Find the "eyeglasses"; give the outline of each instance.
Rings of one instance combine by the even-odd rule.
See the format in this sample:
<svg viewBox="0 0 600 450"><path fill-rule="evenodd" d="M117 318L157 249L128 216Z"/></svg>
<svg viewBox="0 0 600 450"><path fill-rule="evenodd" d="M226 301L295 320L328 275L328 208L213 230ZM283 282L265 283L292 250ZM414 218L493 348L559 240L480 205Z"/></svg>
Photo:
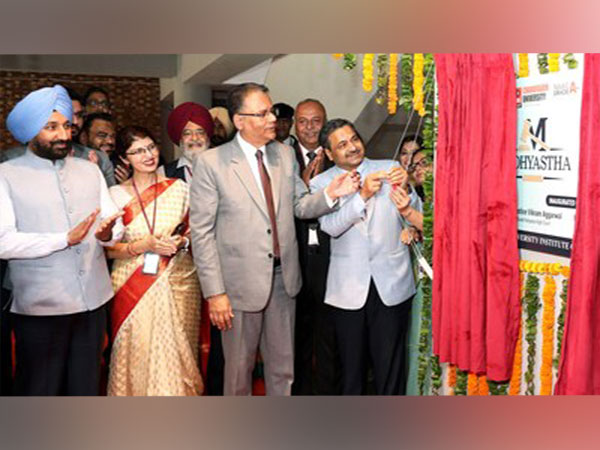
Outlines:
<svg viewBox="0 0 600 450"><path fill-rule="evenodd" d="M408 168L408 172L412 173L413 172L418 168L425 169L430 166L430 162L428 158L424 158L419 161L411 164Z"/></svg>
<svg viewBox="0 0 600 450"><path fill-rule="evenodd" d="M126 155L132 156L136 155L141 155L146 152L150 153L150 154L154 153L158 151L158 147L153 143L153 144L148 145L148 147L139 147L136 149L132 151L126 152Z"/></svg>
<svg viewBox="0 0 600 450"><path fill-rule="evenodd" d="M256 117L264 119L270 114L272 114L276 117L276 108L274 107L269 108L271 109L266 110L256 113L243 113L239 112L236 114L243 116L247 116Z"/></svg>
<svg viewBox="0 0 600 450"><path fill-rule="evenodd" d="M429 160L428 158L424 158L419 161L412 164L416 167L427 168L430 164Z"/></svg>
<svg viewBox="0 0 600 450"><path fill-rule="evenodd" d="M189 137L195 136L202 137L202 138L207 136L206 130L202 129L197 129L193 130L187 129L189 130L184 130L181 135L181 136L186 138Z"/></svg>

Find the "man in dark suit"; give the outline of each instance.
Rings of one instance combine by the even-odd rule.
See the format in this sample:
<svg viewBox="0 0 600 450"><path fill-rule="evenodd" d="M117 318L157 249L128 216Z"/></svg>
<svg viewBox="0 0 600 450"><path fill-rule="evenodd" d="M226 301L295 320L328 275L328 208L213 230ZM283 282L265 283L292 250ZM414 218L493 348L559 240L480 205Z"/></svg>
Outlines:
<svg viewBox="0 0 600 450"><path fill-rule="evenodd" d="M295 380L291 391L296 395L335 395L341 392L341 372L334 331L330 315L331 307L324 304L324 300L329 257L329 236L322 232L316 219L301 220L296 218L296 228L303 285L296 302L295 355ZM305 99L298 104L295 111L295 128L298 141L294 146L296 156L302 177L307 185L310 179L331 166L331 162L327 159L319 144L318 138L320 130L326 121L326 111L322 103L314 99Z"/></svg>

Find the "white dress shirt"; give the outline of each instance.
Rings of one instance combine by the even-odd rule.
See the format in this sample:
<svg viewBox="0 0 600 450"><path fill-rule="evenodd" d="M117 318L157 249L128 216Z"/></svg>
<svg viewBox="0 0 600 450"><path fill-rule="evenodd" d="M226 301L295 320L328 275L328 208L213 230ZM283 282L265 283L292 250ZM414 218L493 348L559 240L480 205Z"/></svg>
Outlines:
<svg viewBox="0 0 600 450"><path fill-rule="evenodd" d="M301 151L305 165L305 168L309 164L311 160L310 159L307 155L311 152L299 142L298 143L299 147ZM322 150L322 146L320 146L313 151L316 157Z"/></svg>
<svg viewBox="0 0 600 450"><path fill-rule="evenodd" d="M259 148L258 149L244 139L238 131L236 138L238 143L242 150L249 164L251 170L263 199L265 198L264 193L262 187L262 183L259 172L258 167L258 161L256 156L257 150L261 150L263 154L263 162L265 166L267 172L271 177L267 153L266 150L266 145L264 145Z"/></svg>
<svg viewBox="0 0 600 450"><path fill-rule="evenodd" d="M258 149L251 144L244 140L239 131L236 136L238 143L246 157L260 192L264 200L264 193L262 187L262 182L260 178L260 174L258 168L258 161L256 155L257 150L261 150L263 153L263 162L267 172L271 177L269 167L268 158L265 145L264 145ZM337 200L332 200L325 189L324 194L327 204L331 208L337 204Z"/></svg>

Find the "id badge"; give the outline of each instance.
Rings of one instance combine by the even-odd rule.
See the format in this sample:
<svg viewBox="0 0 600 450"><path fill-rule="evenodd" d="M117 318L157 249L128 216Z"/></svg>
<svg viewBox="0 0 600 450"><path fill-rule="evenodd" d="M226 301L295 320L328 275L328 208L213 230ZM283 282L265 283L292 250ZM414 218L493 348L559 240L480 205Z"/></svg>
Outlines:
<svg viewBox="0 0 600 450"><path fill-rule="evenodd" d="M151 252L146 252L144 255L144 262L142 270L142 274L153 275L157 275L160 257L158 254Z"/></svg>
<svg viewBox="0 0 600 450"><path fill-rule="evenodd" d="M319 242L317 230L317 226L318 225L310 223L312 224L309 224L308 235L308 245L311 246L318 246Z"/></svg>

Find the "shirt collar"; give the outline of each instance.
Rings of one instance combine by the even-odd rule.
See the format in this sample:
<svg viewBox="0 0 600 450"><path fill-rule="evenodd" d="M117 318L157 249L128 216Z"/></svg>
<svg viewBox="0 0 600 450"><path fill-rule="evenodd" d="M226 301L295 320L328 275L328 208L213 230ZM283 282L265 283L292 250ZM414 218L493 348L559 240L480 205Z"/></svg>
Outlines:
<svg viewBox="0 0 600 450"><path fill-rule="evenodd" d="M248 159L252 161L256 160L256 154L257 150L261 150L263 153L263 158L267 161L266 145L264 145L259 148L258 149L244 139L238 131L236 138L240 147Z"/></svg>
<svg viewBox="0 0 600 450"><path fill-rule="evenodd" d="M57 168L59 169L64 167L66 161L66 157L58 160L52 161L48 159L40 157L33 152L28 146L26 149L25 155L34 165L38 167L53 168Z"/></svg>
<svg viewBox="0 0 600 450"><path fill-rule="evenodd" d="M190 168L192 167L192 163L182 154L182 156L178 159L176 167L178 169L182 167L186 166Z"/></svg>
<svg viewBox="0 0 600 450"><path fill-rule="evenodd" d="M298 144L300 148L303 155L305 156L311 151L309 150L300 143L300 141L298 141ZM321 145L314 150L315 155L316 154L318 154L322 149Z"/></svg>

